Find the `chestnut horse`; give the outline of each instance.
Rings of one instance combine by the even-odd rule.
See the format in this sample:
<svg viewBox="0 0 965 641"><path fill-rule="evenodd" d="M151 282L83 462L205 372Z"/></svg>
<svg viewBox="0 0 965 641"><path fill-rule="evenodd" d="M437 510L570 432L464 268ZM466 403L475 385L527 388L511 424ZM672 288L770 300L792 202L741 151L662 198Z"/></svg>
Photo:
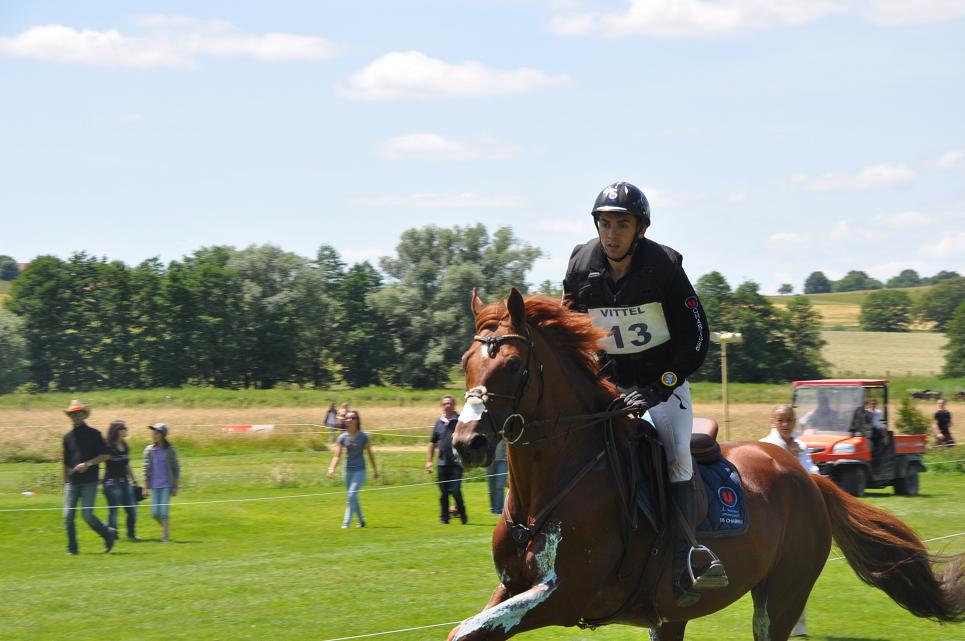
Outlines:
<svg viewBox="0 0 965 641"><path fill-rule="evenodd" d="M570 312L546 296L523 298L514 287L506 303L484 306L473 291L472 305L478 334L463 357L468 401L455 431L454 443L465 465L488 466L498 438L507 438L510 486L503 515L493 534L493 558L501 581L483 611L459 624L449 635L450 641L500 641L521 632L547 626L595 625L613 622L650 628L651 640L681 641L688 621L718 611L751 590L754 605L753 632L755 641L786 641L828 557L832 536L861 580L879 588L914 615L942 621L961 621L965 615L965 592L960 557L949 563L943 580L934 575L934 559L911 529L893 516L847 495L823 477L808 475L793 456L773 445L755 442L723 445L724 454L739 469L748 502L749 527L745 534L713 540L713 550L725 564L730 581L726 588L705 592L694 606L679 608L672 597L667 558L653 590L640 592L642 571L657 535L645 519L628 536L616 478L619 474L599 424L586 416L607 412L617 391L600 377L595 355L603 332L593 327L586 315ZM629 422L621 415L612 417L614 430L626 430Z"/></svg>

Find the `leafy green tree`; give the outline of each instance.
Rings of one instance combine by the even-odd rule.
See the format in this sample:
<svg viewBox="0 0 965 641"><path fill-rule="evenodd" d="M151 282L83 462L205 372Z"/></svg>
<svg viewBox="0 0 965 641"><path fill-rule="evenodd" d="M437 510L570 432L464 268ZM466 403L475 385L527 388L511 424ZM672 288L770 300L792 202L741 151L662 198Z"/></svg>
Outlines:
<svg viewBox="0 0 965 641"><path fill-rule="evenodd" d="M789 295L793 293L793 285L789 283L784 283L779 287L778 292L779 295Z"/></svg>
<svg viewBox="0 0 965 641"><path fill-rule="evenodd" d="M396 250L396 257L381 258L382 269L392 281L370 299L388 326L393 344L395 365L389 378L397 383L423 388L436 386L448 380L450 369L457 362L473 333L473 319L468 307L471 287L478 288L482 297L490 301L507 296L511 285L526 291L525 274L542 252L516 239L510 228L500 228L490 237L484 226L479 224L469 227L440 228L432 226L404 231Z"/></svg>
<svg viewBox="0 0 965 641"><path fill-rule="evenodd" d="M4 255L0 255L0 280L7 281L13 281L19 274L19 268L17 262L12 257Z"/></svg>
<svg viewBox="0 0 965 641"><path fill-rule="evenodd" d="M533 292L535 294L543 295L555 298L562 298L563 289L561 283L550 281L552 280L544 280L536 286Z"/></svg>
<svg viewBox="0 0 965 641"><path fill-rule="evenodd" d="M922 284L924 285L933 284L937 284L943 281L960 277L960 274L955 271L943 270L930 277L924 278Z"/></svg>
<svg viewBox="0 0 965 641"><path fill-rule="evenodd" d="M793 360L784 339L784 316L760 293L758 284L748 281L738 286L726 305L722 317L727 330L739 332L743 335L743 341L736 349L728 350L729 377L734 381L747 382L780 382L788 379L785 369L787 364Z"/></svg>
<svg viewBox="0 0 965 641"><path fill-rule="evenodd" d="M815 271L808 276L804 283L804 293L809 294L830 293L832 290L832 283L822 271Z"/></svg>
<svg viewBox="0 0 965 641"><path fill-rule="evenodd" d="M724 276L715 270L700 277L695 284L695 289L707 316L711 331L735 331L731 328L723 325L724 321L723 315L725 307L729 301L732 294L731 289ZM690 377L694 380L702 380L721 381L721 375L720 346L716 343L711 342L703 366Z"/></svg>
<svg viewBox="0 0 965 641"><path fill-rule="evenodd" d="M71 312L73 292L66 264L56 256L40 256L33 261L28 269L14 281L7 304L9 309L19 316L23 322L22 335L27 343L30 378L42 392L56 385L55 379L60 369L60 360L66 348L67 317Z"/></svg>
<svg viewBox="0 0 965 641"><path fill-rule="evenodd" d="M336 374L335 364L338 329L342 321L338 298L344 267L334 249L323 246L312 263L301 270L295 277L293 283L294 288L293 309L297 334L296 347L296 357L293 375L302 384L309 383L317 388L333 382Z"/></svg>
<svg viewBox="0 0 965 641"><path fill-rule="evenodd" d="M923 284L922 280L918 273L912 269L906 269L901 271L898 275L893 277L886 282L885 286L888 288L903 288L916 287Z"/></svg>
<svg viewBox="0 0 965 641"><path fill-rule="evenodd" d="M866 331L893 332L903 332L908 331L908 326L911 320L912 298L905 291L885 289L869 293L862 302L859 320L862 329Z"/></svg>
<svg viewBox="0 0 965 641"><path fill-rule="evenodd" d="M960 276L944 280L924 293L915 307L915 313L921 320L933 322L937 331L945 332L957 306L965 300L965 277Z"/></svg>
<svg viewBox="0 0 965 641"><path fill-rule="evenodd" d="M844 292L868 290L881 289L883 286L881 282L868 276L864 271L852 270L847 273L842 279L834 282L831 289L835 292Z"/></svg>
<svg viewBox="0 0 965 641"><path fill-rule="evenodd" d="M28 344L22 332L24 322L17 316L0 305L0 394L12 392L21 384L26 381L28 373Z"/></svg>
<svg viewBox="0 0 965 641"><path fill-rule="evenodd" d="M947 377L956 377L965 376L965 302L961 302L956 308L951 320L947 326L947 342L944 348L946 352L943 375Z"/></svg>
<svg viewBox="0 0 965 641"><path fill-rule="evenodd" d="M797 380L820 377L829 365L822 356L822 350L826 343L821 334L821 316L814 308L809 299L804 296L795 296L790 300L785 311L784 342L788 349L789 360L783 371L783 376L791 380Z"/></svg>
<svg viewBox="0 0 965 641"><path fill-rule="evenodd" d="M896 429L903 434L923 434L927 433L930 425L927 417L917 409L911 396L906 394L902 396L898 413L898 417L895 423Z"/></svg>
<svg viewBox="0 0 965 641"><path fill-rule="evenodd" d="M339 302L342 309L342 316L337 349L338 361L341 366L341 375L348 384L354 387L375 385L381 382L380 372L390 368L393 363L391 332L393 317L406 315L409 311L403 307L387 309L375 303L374 299L382 284L382 278L378 271L366 261L352 266L345 272L339 294ZM405 369L410 363L398 363L399 369ZM425 302L416 300L412 303L421 307Z"/></svg>

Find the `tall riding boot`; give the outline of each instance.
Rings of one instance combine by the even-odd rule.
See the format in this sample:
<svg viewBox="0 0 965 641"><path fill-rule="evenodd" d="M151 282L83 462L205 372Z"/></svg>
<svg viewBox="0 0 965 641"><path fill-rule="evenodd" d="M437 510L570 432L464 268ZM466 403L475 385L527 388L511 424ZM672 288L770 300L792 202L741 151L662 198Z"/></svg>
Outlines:
<svg viewBox="0 0 965 641"><path fill-rule="evenodd" d="M689 607L698 602L701 596L694 586L691 574L690 558L692 548L684 529L677 518L671 516L673 527L672 584L673 595L677 605L681 607ZM670 483L672 501L678 506L684 517L690 525L691 531L695 530L696 522L692 481Z"/></svg>

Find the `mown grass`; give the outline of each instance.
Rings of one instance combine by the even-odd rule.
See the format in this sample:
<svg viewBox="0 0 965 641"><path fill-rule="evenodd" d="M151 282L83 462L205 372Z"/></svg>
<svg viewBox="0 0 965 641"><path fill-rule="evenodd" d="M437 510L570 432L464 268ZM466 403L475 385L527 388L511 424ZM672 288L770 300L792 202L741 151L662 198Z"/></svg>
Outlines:
<svg viewBox="0 0 965 641"><path fill-rule="evenodd" d="M369 484L361 499L370 526L364 530L339 528L345 495L337 482L320 479L328 456L263 454L240 457L184 458L186 483L172 510L172 544L157 543L158 528L141 507L139 534L148 540L136 544L122 540L110 555L101 554L98 538L79 522L81 555L67 557L56 488L42 488L31 498L18 494L22 481L35 473L34 464L0 464L0 509L52 507L50 511L0 512L0 616L5 640L66 639L100 641L112 631L136 640L322 640L458 621L479 611L497 582L490 555L490 533L496 518L486 512L486 489L481 481L464 484L471 524L442 526L436 523L437 491L433 485L410 485L426 481L421 452L376 452L386 481ZM957 638L960 627L945 627L913 617L876 590L859 581L843 560L830 560L808 604L810 638L825 641L933 641ZM897 497L885 490L870 493L867 500L900 516L926 539L958 534L965 519L965 474L923 475L921 497ZM748 596L723 611L689 625L688 640L750 639L752 607ZM524 640L640 640L644 630L612 625L593 632L551 627L519 636ZM400 641L445 639L449 625L380 637ZM274 483L272 470L288 468L315 484L312 491ZM965 538L955 537L929 544L930 549L956 553L965 552Z"/></svg>
<svg viewBox="0 0 965 641"><path fill-rule="evenodd" d="M847 331L822 331L822 336L827 343L821 353L831 365L832 373L836 375L864 375L869 374L885 378L898 377L936 377L942 372L945 358L943 347L947 341L946 334L927 332L911 332L907 333Z"/></svg>

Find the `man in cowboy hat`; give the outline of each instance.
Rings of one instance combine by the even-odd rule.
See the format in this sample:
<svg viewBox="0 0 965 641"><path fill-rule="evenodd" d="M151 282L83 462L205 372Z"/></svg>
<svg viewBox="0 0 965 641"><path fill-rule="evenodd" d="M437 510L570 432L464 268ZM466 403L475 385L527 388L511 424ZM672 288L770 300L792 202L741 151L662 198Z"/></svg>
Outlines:
<svg viewBox="0 0 965 641"><path fill-rule="evenodd" d="M86 419L90 413L89 407L76 399L71 401L65 412L74 426L63 438L64 504L63 516L68 539L68 553L75 556L78 552L78 546L75 523L77 501L81 502L81 514L84 521L104 539L104 551L109 553L116 539L116 531L104 525L93 512L98 489L99 463L108 460L111 456L101 433L87 424Z"/></svg>

